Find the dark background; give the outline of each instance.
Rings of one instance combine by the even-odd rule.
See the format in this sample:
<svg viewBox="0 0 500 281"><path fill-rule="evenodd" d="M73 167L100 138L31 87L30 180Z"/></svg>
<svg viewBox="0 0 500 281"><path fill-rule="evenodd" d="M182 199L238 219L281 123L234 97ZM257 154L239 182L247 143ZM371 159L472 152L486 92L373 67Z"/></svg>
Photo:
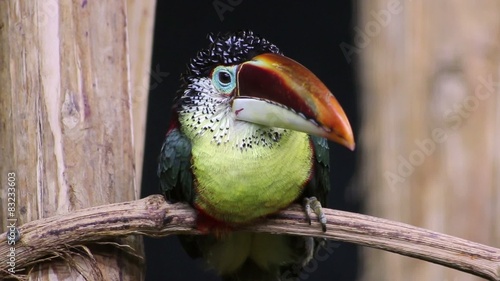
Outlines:
<svg viewBox="0 0 500 281"><path fill-rule="evenodd" d="M185 66L198 50L207 46L206 34L210 32L223 32L241 29L250 29L277 45L285 55L303 64L319 77L336 96L346 113L357 137L359 115L357 111L357 93L355 85L355 71L353 62L349 63L339 46L342 42L352 44L354 21L353 15L355 8L351 1L302 1L284 0L280 1L220 0L215 2L209 1L158 1L155 28L147 127L145 156L142 185L142 197L158 192L158 180L156 174L157 156L167 129L172 101L179 86L179 75L185 71ZM214 273L205 270L201 261L190 259L180 246L176 237L168 237L159 239L145 238L145 244L147 264L147 281L166 280L172 281L183 280L220 280ZM355 169L356 154L336 144L331 144L331 157L332 189L330 193L328 207L348 211L359 211L358 204L345 199L346 187L352 182ZM318 268L303 280L324 280L351 281L356 279L358 258L357 248L351 244L339 243L334 252L324 261L318 261ZM168 76L160 73L169 72ZM214 6L218 5L219 13Z"/></svg>

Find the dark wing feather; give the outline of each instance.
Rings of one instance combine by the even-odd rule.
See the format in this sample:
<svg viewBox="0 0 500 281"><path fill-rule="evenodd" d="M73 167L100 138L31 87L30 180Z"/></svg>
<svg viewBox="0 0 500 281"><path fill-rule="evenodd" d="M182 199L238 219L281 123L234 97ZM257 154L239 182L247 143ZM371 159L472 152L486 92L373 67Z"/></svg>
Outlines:
<svg viewBox="0 0 500 281"><path fill-rule="evenodd" d="M160 189L169 201L176 202L180 201L192 203L194 194L193 177L191 169L191 141L177 128L172 128L167 134L159 156L159 163L157 173L160 179ZM179 236L180 242L187 253L193 258L199 257L201 253L198 246L197 237L189 235Z"/></svg>
<svg viewBox="0 0 500 281"><path fill-rule="evenodd" d="M175 202L180 201L192 203L193 195L193 175L191 169L191 141L178 129L173 127L167 134L159 156L159 163L157 173L160 179L160 187L162 192L168 200Z"/></svg>
<svg viewBox="0 0 500 281"><path fill-rule="evenodd" d="M327 204L327 196L330 189L330 183L329 160L329 149L327 140L324 138L314 136L310 136L312 145L313 146L315 162L314 163L314 169L312 177L305 189L302 197L310 197L315 196L321 203L324 208Z"/></svg>

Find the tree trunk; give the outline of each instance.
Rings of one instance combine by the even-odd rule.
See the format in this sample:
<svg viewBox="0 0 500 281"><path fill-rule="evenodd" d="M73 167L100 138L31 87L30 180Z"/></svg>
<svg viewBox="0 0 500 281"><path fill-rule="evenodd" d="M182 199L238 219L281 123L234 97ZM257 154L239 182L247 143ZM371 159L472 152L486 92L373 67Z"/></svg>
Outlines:
<svg viewBox="0 0 500 281"><path fill-rule="evenodd" d="M144 153L144 147L146 131L146 121L150 80L150 73L152 50L156 0L127 0L128 16L129 51L130 55L131 85L133 125L135 154L136 180L137 187L141 184ZM139 197L140 193L135 195Z"/></svg>
<svg viewBox="0 0 500 281"><path fill-rule="evenodd" d="M70 212L86 207L138 199L140 192L135 176L136 165L133 137L131 77L127 26L128 22L126 1L62 1L50 0L16 1L0 0L0 131L0 145L2 160L0 175L2 185L13 182L14 189L2 189L1 231L14 230L7 227L12 222L21 225L29 221ZM18 272L20 275L29 273L29 280L143 280L142 238L138 237L127 237L90 245L84 245L53 252L56 258ZM144 44L150 44L152 34L144 37ZM147 65L151 50L145 56L143 64ZM15 197L15 204L8 207L9 199ZM18 243L22 243L22 234Z"/></svg>
<svg viewBox="0 0 500 281"><path fill-rule="evenodd" d="M417 1L375 0L360 1L355 41L357 45L353 52L359 53L363 96L362 112L364 117L362 132L358 138L363 153L361 174L366 202L366 213L376 216L403 222L498 247L500 243L500 97L500 2L496 0L466 1ZM361 280L480 280L469 275L421 261L379 251L365 249Z"/></svg>

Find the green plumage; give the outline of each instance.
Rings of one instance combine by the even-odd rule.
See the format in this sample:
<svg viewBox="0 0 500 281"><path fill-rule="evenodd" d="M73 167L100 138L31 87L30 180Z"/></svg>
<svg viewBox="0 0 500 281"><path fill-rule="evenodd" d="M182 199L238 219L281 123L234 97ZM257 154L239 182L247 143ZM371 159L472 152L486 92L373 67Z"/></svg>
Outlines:
<svg viewBox="0 0 500 281"><path fill-rule="evenodd" d="M191 143L181 131L175 128L168 132L162 147L159 159L158 171L157 172L160 179L160 185L162 193L165 194L168 200L177 201L183 201L192 203L194 193L193 186L193 176L191 170L191 152L192 148Z"/></svg>
<svg viewBox="0 0 500 281"><path fill-rule="evenodd" d="M179 129L175 128L168 133L163 144L159 157L158 174L160 178L160 184L161 190L166 196L168 200L175 201L183 201L193 203L193 176L191 168L191 142ZM329 152L328 143L326 139L314 136L309 136L314 152L314 166L313 175L307 183L302 196L315 196L320 200L321 204L326 205L327 195L330 189L329 170Z"/></svg>
<svg viewBox="0 0 500 281"><path fill-rule="evenodd" d="M286 273L289 279L299 273L299 269L310 259L318 243L315 239L280 235L280 236L265 234L235 233L225 237L223 242L212 236L181 236L181 243L192 258L204 257L208 264L229 280L281 280L277 277ZM194 177L191 166L191 141L176 128L168 133L160 155L160 162L158 173L160 175L162 191L166 194L167 199L174 201L186 201L192 204L196 199ZM308 136L313 152L313 167L312 172L302 191L294 201L301 204L304 196L316 196L322 204L326 206L326 198L329 188L329 157L327 141L322 138ZM241 159L235 158L233 173L238 173L238 163ZM287 169L290 163L286 162L275 169ZM245 275L250 279L238 279ZM219 188L231 189L230 185ZM287 151L291 154L298 153L297 151ZM269 249L274 255L264 252ZM235 212L241 212L241 209L235 208ZM254 250L247 248L254 244ZM256 273L259 279L253 279ZM259 261L264 267L259 267ZM236 174L235 180L239 179ZM262 259L256 261L257 257ZM236 206L239 201L235 201Z"/></svg>

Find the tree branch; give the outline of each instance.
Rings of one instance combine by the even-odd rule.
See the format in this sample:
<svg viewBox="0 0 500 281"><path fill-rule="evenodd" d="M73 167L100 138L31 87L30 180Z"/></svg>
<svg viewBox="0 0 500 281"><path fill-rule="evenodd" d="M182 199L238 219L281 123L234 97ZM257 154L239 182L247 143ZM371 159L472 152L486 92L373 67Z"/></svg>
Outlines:
<svg viewBox="0 0 500 281"><path fill-rule="evenodd" d="M239 229L249 231L320 237L358 244L424 260L449 267L491 280L500 281L500 249L495 248L455 237L400 223L364 215L328 209L324 209L328 222L328 230L324 233L316 222L311 226L307 223L301 206L295 205L266 219ZM137 234L158 237L176 234L201 234L195 227L195 211L184 203L168 204L161 195L153 195L140 200L107 205L78 210L68 214L55 216L26 223L18 228L21 235L15 246L9 246L7 242L7 233L0 234L0 256L5 257L9 255L11 247L15 247L15 258L16 268L23 268L34 264L43 259L60 256L66 253L70 247L113 237ZM9 275L7 263L1 262L0 267L0 278Z"/></svg>

